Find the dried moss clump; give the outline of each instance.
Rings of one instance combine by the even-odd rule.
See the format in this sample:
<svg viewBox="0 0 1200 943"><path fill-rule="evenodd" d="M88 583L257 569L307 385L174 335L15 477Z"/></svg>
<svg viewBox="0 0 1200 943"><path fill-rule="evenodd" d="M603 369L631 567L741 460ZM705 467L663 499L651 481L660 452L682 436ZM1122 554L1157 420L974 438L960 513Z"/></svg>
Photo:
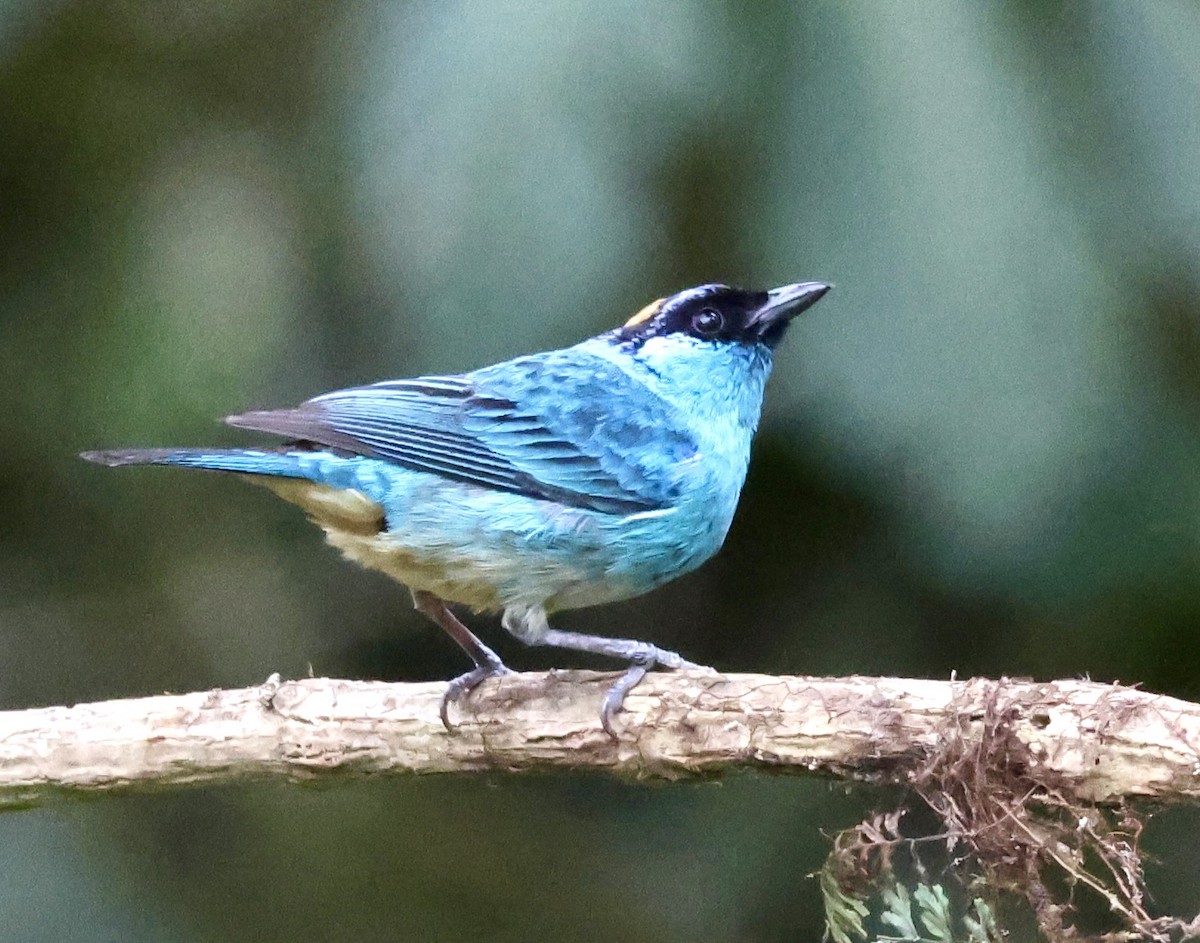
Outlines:
<svg viewBox="0 0 1200 943"><path fill-rule="evenodd" d="M978 701L951 716L940 732L938 748L911 771L909 792L895 808L879 812L837 835L819 879L826 909L828 936L838 943L869 939L942 943L999 943L1006 935L996 916L1023 902L1047 943L1113 943L1140 940L1164 943L1200 938L1200 916L1190 922L1149 913L1140 842L1144 815L1127 802L1105 805L1081 800L1031 755L1028 748L1013 732L1015 719L1028 716L1029 702L1006 694L1005 684L997 684L979 713ZM1110 925L1099 930L1082 929L1081 909L1098 902ZM934 828L908 835L907 823L933 813ZM1104 718L1098 717L1095 729L1103 729Z"/></svg>

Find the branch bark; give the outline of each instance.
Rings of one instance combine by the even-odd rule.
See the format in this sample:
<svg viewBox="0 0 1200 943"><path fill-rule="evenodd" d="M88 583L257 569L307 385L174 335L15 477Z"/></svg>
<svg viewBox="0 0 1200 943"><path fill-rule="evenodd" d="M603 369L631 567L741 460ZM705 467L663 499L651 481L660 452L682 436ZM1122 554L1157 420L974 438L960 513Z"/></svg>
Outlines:
<svg viewBox="0 0 1200 943"><path fill-rule="evenodd" d="M1200 705L1125 687L1070 680L1045 683L978 679L963 681L653 673L628 696L620 741L611 740L599 727L599 703L612 675L577 671L511 675L487 682L451 713L457 727L448 732L438 720L442 683L396 684L320 679L281 682L275 676L262 686L0 713L0 805L33 805L66 794L126 788L161 788L190 783L376 774L589 769L636 777L670 779L752 769L817 774L882 783L911 782L950 737L969 740L1004 735L1020 760L1081 800L1107 802L1135 796L1172 800L1200 799Z"/></svg>

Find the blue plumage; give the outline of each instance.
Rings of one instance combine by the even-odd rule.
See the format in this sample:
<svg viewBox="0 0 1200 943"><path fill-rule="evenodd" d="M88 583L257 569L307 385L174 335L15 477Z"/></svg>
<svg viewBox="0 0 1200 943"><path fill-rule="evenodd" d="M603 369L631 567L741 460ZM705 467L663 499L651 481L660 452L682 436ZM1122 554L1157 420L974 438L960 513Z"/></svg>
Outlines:
<svg viewBox="0 0 1200 943"><path fill-rule="evenodd" d="M633 664L607 697L602 715L607 730L626 691L653 665L695 667L678 656L646 643L562 633L549 627L548 613L633 597L698 566L721 547L744 481L774 347L792 316L819 300L829 287L812 281L767 292L744 292L718 285L692 289L650 306L624 327L566 349L522 357L462 375L397 380L327 393L291 409L245 413L226 420L235 426L285 436L289 443L274 449L165 449L86 453L89 460L111 465L154 463L247 474L305 509L346 556L396 577L412 589L417 606L453 636L476 662L476 669L452 683L442 710L485 677L505 670L499 659L448 611L447 601L504 613L504 626L529 644L550 644L629 659Z"/></svg>

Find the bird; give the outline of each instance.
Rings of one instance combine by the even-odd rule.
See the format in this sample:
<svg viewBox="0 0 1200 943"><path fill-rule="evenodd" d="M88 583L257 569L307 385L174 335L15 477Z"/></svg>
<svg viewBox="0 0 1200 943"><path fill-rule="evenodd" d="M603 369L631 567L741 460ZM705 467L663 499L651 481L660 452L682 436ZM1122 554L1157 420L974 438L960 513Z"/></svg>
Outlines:
<svg viewBox="0 0 1200 943"><path fill-rule="evenodd" d="M440 705L441 721L451 730L450 709L486 679L510 672L499 656L461 621L450 605L501 615L501 626L523 643L593 653L626 663L624 671L603 697L599 723L617 739L615 720L627 694L651 668L709 670L653 643L559 630L549 623L555 613L634 598L697 568L719 550L731 524L744 482L775 350L793 318L820 300L832 286L808 280L764 291L706 283L651 302L623 325L566 348L535 353L460 374L389 380L320 394L292 408L243 412L224 419L230 426L283 438L282 442L247 448L150 448L83 452L81 458L106 466L167 465L231 473L264 485L304 510L342 555L408 586L416 609L444 630L472 660L475 667L449 682Z"/></svg>

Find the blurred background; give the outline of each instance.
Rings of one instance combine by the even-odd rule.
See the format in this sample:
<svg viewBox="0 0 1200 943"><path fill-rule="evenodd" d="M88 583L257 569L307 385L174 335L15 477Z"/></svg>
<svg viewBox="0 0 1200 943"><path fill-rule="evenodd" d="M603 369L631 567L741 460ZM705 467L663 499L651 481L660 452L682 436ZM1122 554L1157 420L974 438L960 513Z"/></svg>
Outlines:
<svg viewBox="0 0 1200 943"><path fill-rule="evenodd" d="M1092 676L1200 700L1200 14L1194 2L829 4L343 3L3 0L0 16L0 707L11 708L259 683L272 672L410 680L448 678L464 669L462 654L411 610L405 589L339 560L295 508L232 479L162 469L107 471L76 460L85 447L247 443L217 417L383 378L456 371L575 341L618 324L651 298L715 279L756 288L820 277L838 289L794 327L780 353L743 503L723 553L698 572L638 601L560 617L563 628L645 637L731 672ZM0 940L814 940L822 933L816 870L835 832L881 798L817 781L749 776L662 788L589 776L398 779L322 788L257 785L93 801L0 816ZM1150 824L1156 907L1189 915L1200 909L1200 815L1174 810ZM516 668L567 666L567 659L510 644L494 619L475 623Z"/></svg>

